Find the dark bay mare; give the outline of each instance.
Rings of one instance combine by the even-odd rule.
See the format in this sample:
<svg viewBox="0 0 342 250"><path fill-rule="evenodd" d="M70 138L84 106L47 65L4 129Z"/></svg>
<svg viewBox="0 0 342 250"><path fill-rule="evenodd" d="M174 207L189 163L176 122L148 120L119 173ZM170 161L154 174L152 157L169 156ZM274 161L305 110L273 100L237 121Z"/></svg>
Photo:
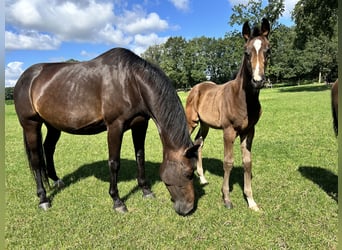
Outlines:
<svg viewBox="0 0 342 250"><path fill-rule="evenodd" d="M333 83L331 91L331 101L332 107L333 125L334 131L336 136L338 136L338 79Z"/></svg>
<svg viewBox="0 0 342 250"><path fill-rule="evenodd" d="M120 152L123 134L126 130L131 129L136 158L138 173L137 180L145 197L154 196L146 180L144 165L145 161L144 150L145 138L149 117L155 122L158 128L163 147L163 159L160 169L160 176L170 193L177 213L184 215L188 214L194 207L193 171L197 161L197 152L200 142L194 145L191 140L188 132L184 110L177 94L170 81L162 71L128 50L120 48L110 50L90 61L78 63L45 63L33 65L22 74L14 89L14 98L16 111L23 130L24 140L30 167L36 182L39 200L39 206L45 210L51 206L43 184L49 185L48 178L52 179L57 186L63 186L63 182L56 174L53 156L56 144L62 131L74 134L95 134L107 130L107 138L109 155L110 183L109 193L113 200L115 211L126 212L127 208L119 196L117 185L120 166ZM41 129L43 123L47 128L47 134L43 144Z"/></svg>
<svg viewBox="0 0 342 250"><path fill-rule="evenodd" d="M261 29L255 27L252 32L249 25L246 21L243 26L242 33L245 39L244 54L241 67L235 79L219 86L212 82L205 82L195 85L189 93L186 103L186 112L188 127L191 134L199 123L201 125L195 138L206 138L210 127L216 129L222 129L224 141L224 159L223 163L224 175L222 190L224 204L228 208L232 208L232 203L229 194L229 180L234 161L233 154L233 147L236 137L240 136L241 147L244 170L244 191L250 208L257 211L259 209L253 198L251 184L252 172L251 149L255 130L255 126L258 121L261 114L261 106L259 102L259 90L263 87L265 80L265 69L270 50L270 45L268 40L268 36L270 31L270 26L267 19L262 19ZM208 183L203 174L202 161L202 148L199 149L197 171L200 177L202 183Z"/></svg>

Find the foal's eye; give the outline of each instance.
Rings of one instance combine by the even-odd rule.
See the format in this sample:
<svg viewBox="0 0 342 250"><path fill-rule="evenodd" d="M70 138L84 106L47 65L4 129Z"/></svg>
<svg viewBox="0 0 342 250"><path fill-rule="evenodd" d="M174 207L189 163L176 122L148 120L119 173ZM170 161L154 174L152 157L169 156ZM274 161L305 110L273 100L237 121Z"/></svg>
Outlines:
<svg viewBox="0 0 342 250"><path fill-rule="evenodd" d="M250 58L251 54L249 50L246 50L245 52L245 56L248 58Z"/></svg>

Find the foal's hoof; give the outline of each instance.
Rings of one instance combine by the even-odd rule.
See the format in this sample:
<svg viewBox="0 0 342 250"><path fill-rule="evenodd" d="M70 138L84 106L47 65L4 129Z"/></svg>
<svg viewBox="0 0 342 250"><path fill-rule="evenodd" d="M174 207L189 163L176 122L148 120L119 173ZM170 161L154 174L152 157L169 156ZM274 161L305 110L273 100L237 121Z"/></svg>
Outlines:
<svg viewBox="0 0 342 250"><path fill-rule="evenodd" d="M252 211L259 212L260 210L258 206L256 204L255 206L249 207Z"/></svg>
<svg viewBox="0 0 342 250"><path fill-rule="evenodd" d="M231 201L224 201L224 206L228 209L233 209L233 205Z"/></svg>
<svg viewBox="0 0 342 250"><path fill-rule="evenodd" d="M200 180L200 184L204 185L208 184L208 182L204 176L199 176Z"/></svg>
<svg viewBox="0 0 342 250"><path fill-rule="evenodd" d="M124 213L128 212L127 207L124 205L118 207L114 207L115 211L119 212L120 213Z"/></svg>
<svg viewBox="0 0 342 250"><path fill-rule="evenodd" d="M39 204L39 208L44 209L42 210L47 211L51 206L50 202L44 202Z"/></svg>
<svg viewBox="0 0 342 250"><path fill-rule="evenodd" d="M150 193L143 194L143 198L150 199L156 198L155 197L154 193L150 192Z"/></svg>
<svg viewBox="0 0 342 250"><path fill-rule="evenodd" d="M53 187L56 188L61 189L65 187L65 185L63 181L59 179L58 180L54 182Z"/></svg>

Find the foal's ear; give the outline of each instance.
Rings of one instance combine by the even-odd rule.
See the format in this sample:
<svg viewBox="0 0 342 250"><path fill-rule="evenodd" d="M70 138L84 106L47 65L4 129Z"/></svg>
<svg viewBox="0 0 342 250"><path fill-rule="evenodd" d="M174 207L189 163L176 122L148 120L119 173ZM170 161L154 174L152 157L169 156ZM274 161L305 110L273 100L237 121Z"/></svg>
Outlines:
<svg viewBox="0 0 342 250"><path fill-rule="evenodd" d="M203 144L203 140L201 136L200 138L195 141L193 146L186 149L184 153L184 156L188 158L191 158L197 156L197 152L200 146L201 147Z"/></svg>
<svg viewBox="0 0 342 250"><path fill-rule="evenodd" d="M269 21L265 18L262 19L261 30L261 34L266 37L268 37L270 30L270 26Z"/></svg>
<svg viewBox="0 0 342 250"><path fill-rule="evenodd" d="M251 31L248 21L246 21L243 26L242 32L243 36L245 39L246 42L250 37L251 33Z"/></svg>

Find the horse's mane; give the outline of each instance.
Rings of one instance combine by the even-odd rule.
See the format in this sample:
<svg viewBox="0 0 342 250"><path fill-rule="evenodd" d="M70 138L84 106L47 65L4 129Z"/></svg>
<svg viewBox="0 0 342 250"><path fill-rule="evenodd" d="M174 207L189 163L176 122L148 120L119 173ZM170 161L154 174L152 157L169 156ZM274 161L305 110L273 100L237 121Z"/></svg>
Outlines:
<svg viewBox="0 0 342 250"><path fill-rule="evenodd" d="M161 69L138 56L129 50L123 49L116 49L118 54L114 56L124 57L128 64L131 75L135 76L137 84L139 84L141 94L149 109L151 117L157 124L160 133L163 133L163 136L167 136L169 143L176 145L190 146L192 144L187 127L185 112L180 100L171 82L171 81ZM150 90L147 93L143 93L144 89Z"/></svg>

